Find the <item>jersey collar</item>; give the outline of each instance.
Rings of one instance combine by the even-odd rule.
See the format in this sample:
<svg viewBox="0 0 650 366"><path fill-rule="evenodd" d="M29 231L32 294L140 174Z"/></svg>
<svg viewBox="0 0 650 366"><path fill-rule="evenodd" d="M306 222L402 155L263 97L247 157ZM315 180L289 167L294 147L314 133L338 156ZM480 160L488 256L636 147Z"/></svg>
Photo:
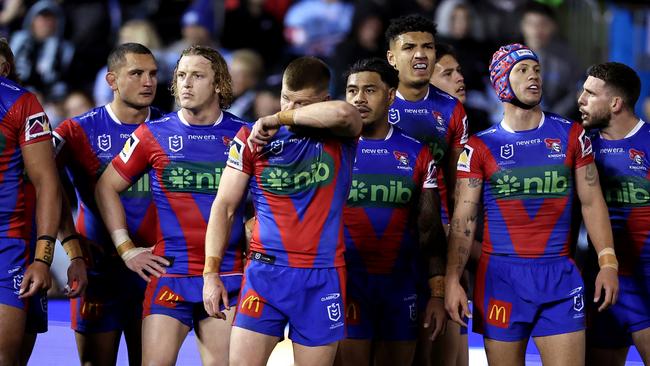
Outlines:
<svg viewBox="0 0 650 366"><path fill-rule="evenodd" d="M105 105L105 108L108 114L113 121L118 124L121 125L123 124L117 117L112 109L110 105L110 103L109 103ZM145 120L145 122L149 121L151 116L151 108L148 108L148 114Z"/></svg>
<svg viewBox="0 0 650 366"><path fill-rule="evenodd" d="M189 126L193 126L183 117L182 110L178 110L177 115L180 121L185 125L189 127ZM219 116L212 126L216 126L220 124L223 119L224 115L223 111L222 110Z"/></svg>
<svg viewBox="0 0 650 366"><path fill-rule="evenodd" d="M500 123L501 128L506 131L510 133L514 133L527 132L531 131L538 130L543 126L545 119L545 114L546 113L542 112L541 121L540 119L539 125L535 128L530 130L522 131L514 131L511 127L506 124L504 120L503 119Z"/></svg>
<svg viewBox="0 0 650 366"><path fill-rule="evenodd" d="M429 86L427 88L427 92L425 96L421 99L417 101L414 102L417 102L422 101L427 99L431 90L430 85L431 87L430 83ZM397 97L403 100L406 100L403 96L399 91L396 91L396 97Z"/></svg>
<svg viewBox="0 0 650 366"><path fill-rule="evenodd" d="M390 139L393 133L394 129L392 125L390 125L390 128L386 136L382 141L386 141ZM359 140L361 141L365 140L362 135L361 137L360 135ZM374 139L369 139L372 141L378 141L380 140Z"/></svg>

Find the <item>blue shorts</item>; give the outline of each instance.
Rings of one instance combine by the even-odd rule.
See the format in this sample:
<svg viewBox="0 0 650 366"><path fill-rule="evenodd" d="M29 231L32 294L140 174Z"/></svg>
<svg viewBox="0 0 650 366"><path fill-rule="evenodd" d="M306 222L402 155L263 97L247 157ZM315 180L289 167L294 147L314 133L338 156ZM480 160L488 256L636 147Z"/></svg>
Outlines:
<svg viewBox="0 0 650 366"><path fill-rule="evenodd" d="M488 255L484 253L481 257L477 271L476 283L474 295L474 314L473 330L487 338L502 341L517 341L531 337L546 336L575 332L585 329L585 311L584 284L576 266L572 260L567 257L545 258L517 258L493 255Z"/></svg>
<svg viewBox="0 0 650 366"><path fill-rule="evenodd" d="M327 345L345 338L344 293L345 295L345 268L295 268L264 263L256 260L248 260L242 284L241 296L233 326L272 336L283 337L285 326L289 323L289 338L296 343L310 347Z"/></svg>
<svg viewBox="0 0 650 366"><path fill-rule="evenodd" d="M71 322L71 329L81 333L96 333L122 330L131 322L140 318L142 313L142 305L144 290L147 283L136 274L125 267L121 267L112 271L99 273L95 271L88 271L88 285L83 296L70 300Z"/></svg>
<svg viewBox="0 0 650 366"><path fill-rule="evenodd" d="M590 307L588 317L587 339L590 346L600 348L618 348L630 346L633 342L630 334L650 327L650 263L640 267L631 275L619 275L619 291L617 304L602 312L598 312L595 305ZM595 279L595 275L587 280ZM589 292L593 293L591 287Z"/></svg>
<svg viewBox="0 0 650 366"><path fill-rule="evenodd" d="M417 325L418 313L415 275L409 274L372 274L349 271L347 282L346 310L347 338L352 339L370 339L392 341L408 341L417 339Z"/></svg>
<svg viewBox="0 0 650 366"><path fill-rule="evenodd" d="M18 294L23 279L27 264L27 247L24 239L6 238L0 239L0 304L2 304L26 310L28 305L27 300L18 299Z"/></svg>
<svg viewBox="0 0 650 366"><path fill-rule="evenodd" d="M178 320L191 329L199 324L197 323L209 316L204 308L203 297L203 276L184 276L182 277L165 277L157 278L153 277L146 290L145 295L143 318L149 315L158 314L166 315ZM236 306L242 279L242 274L233 274L220 276L228 293L229 301L229 306ZM225 308L222 303L221 310Z"/></svg>

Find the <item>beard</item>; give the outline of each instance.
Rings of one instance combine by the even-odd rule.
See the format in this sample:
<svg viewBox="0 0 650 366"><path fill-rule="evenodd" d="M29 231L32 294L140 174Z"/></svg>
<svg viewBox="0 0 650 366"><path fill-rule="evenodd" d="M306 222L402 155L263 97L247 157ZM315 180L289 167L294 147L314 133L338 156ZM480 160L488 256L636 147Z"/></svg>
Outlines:
<svg viewBox="0 0 650 366"><path fill-rule="evenodd" d="M588 116L589 120L585 122L583 119L583 126L587 129L602 129L608 127L610 124L611 116L611 112L602 112L604 113L592 114Z"/></svg>

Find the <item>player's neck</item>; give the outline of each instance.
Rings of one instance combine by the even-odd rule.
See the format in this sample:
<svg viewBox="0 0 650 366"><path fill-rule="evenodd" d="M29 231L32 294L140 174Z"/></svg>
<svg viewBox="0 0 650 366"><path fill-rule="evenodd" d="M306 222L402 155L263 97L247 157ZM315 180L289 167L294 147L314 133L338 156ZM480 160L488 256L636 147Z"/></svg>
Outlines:
<svg viewBox="0 0 650 366"><path fill-rule="evenodd" d="M389 132L391 127L387 120L387 117L380 121L375 121L374 123L364 126L362 130L362 137L365 139L380 140L385 139Z"/></svg>
<svg viewBox="0 0 650 366"><path fill-rule="evenodd" d="M615 115L613 114L609 124L607 127L601 129L600 132L601 136L607 140L619 140L623 139L635 128L639 121L639 117L636 116L633 112L629 111L625 111Z"/></svg>
<svg viewBox="0 0 650 366"><path fill-rule="evenodd" d="M535 129L539 126L542 116L542 111L539 105L527 110L520 108L509 103L504 103L504 116L503 121L514 131L523 131Z"/></svg>
<svg viewBox="0 0 650 366"><path fill-rule="evenodd" d="M406 83L400 82L398 88L399 93L405 100L410 101L418 101L423 99L427 95L429 88L429 83L421 87L417 86L407 85Z"/></svg>
<svg viewBox="0 0 650 366"><path fill-rule="evenodd" d="M187 108L181 108L181 112L183 116L188 123L192 125L211 125L215 123L221 114L222 112L221 108L217 105L216 107L195 109Z"/></svg>
<svg viewBox="0 0 650 366"><path fill-rule="evenodd" d="M116 99L114 99L110 104L110 108L120 122L124 124L140 124L146 121L149 115L150 111L150 107L137 108L128 105Z"/></svg>

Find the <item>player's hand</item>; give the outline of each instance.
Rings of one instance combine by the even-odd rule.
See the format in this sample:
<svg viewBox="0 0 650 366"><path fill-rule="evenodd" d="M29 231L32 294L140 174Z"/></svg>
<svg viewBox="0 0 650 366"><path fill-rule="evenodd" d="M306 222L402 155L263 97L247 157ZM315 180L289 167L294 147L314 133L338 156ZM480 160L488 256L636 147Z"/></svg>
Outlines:
<svg viewBox="0 0 650 366"><path fill-rule="evenodd" d="M81 296L84 293L88 283L87 272L87 268L85 262L82 258L76 258L71 261L67 271L67 275L68 279L65 289L66 296L69 298L73 298Z"/></svg>
<svg viewBox="0 0 650 366"><path fill-rule="evenodd" d="M425 316L423 324L423 327L429 329L431 333L430 338L433 342L445 327L447 319L448 318L445 309L444 299L441 298L431 297L428 301L425 312Z"/></svg>
<svg viewBox="0 0 650 366"><path fill-rule="evenodd" d="M595 291L594 302L596 303L600 301L602 292L604 289L603 301L598 310L599 312L604 310L613 305L617 302L619 287L617 271L613 268L605 267L599 271L595 283Z"/></svg>
<svg viewBox="0 0 650 366"><path fill-rule="evenodd" d="M223 303L226 310L230 310L228 294L218 273L207 273L203 275L204 280L203 293L203 297L204 307L209 316L221 319L226 320L226 314L220 310L220 303Z"/></svg>
<svg viewBox="0 0 650 366"><path fill-rule="evenodd" d="M152 254L152 248L147 248L137 247L128 250L135 250L140 252L125 261L126 266L131 270L135 272L147 282L151 282L149 276L152 275L156 277L161 277L162 274L166 273L165 267L170 265L169 261L162 257Z"/></svg>
<svg viewBox="0 0 650 366"><path fill-rule="evenodd" d="M29 297L41 292L47 291L51 286L51 282L50 269L48 265L38 261L34 261L27 269L24 275L19 291L19 298L21 299Z"/></svg>
<svg viewBox="0 0 650 366"><path fill-rule="evenodd" d="M471 319L472 315L469 309L468 299L465 291L457 279L454 279L449 276L445 276L445 307L451 319L461 325L467 327L467 325L463 320L464 316Z"/></svg>
<svg viewBox="0 0 650 366"><path fill-rule="evenodd" d="M252 152L259 152L263 146L267 145L269 142L277 132L281 126L279 119L275 114L258 119L255 123L247 140L247 143Z"/></svg>

